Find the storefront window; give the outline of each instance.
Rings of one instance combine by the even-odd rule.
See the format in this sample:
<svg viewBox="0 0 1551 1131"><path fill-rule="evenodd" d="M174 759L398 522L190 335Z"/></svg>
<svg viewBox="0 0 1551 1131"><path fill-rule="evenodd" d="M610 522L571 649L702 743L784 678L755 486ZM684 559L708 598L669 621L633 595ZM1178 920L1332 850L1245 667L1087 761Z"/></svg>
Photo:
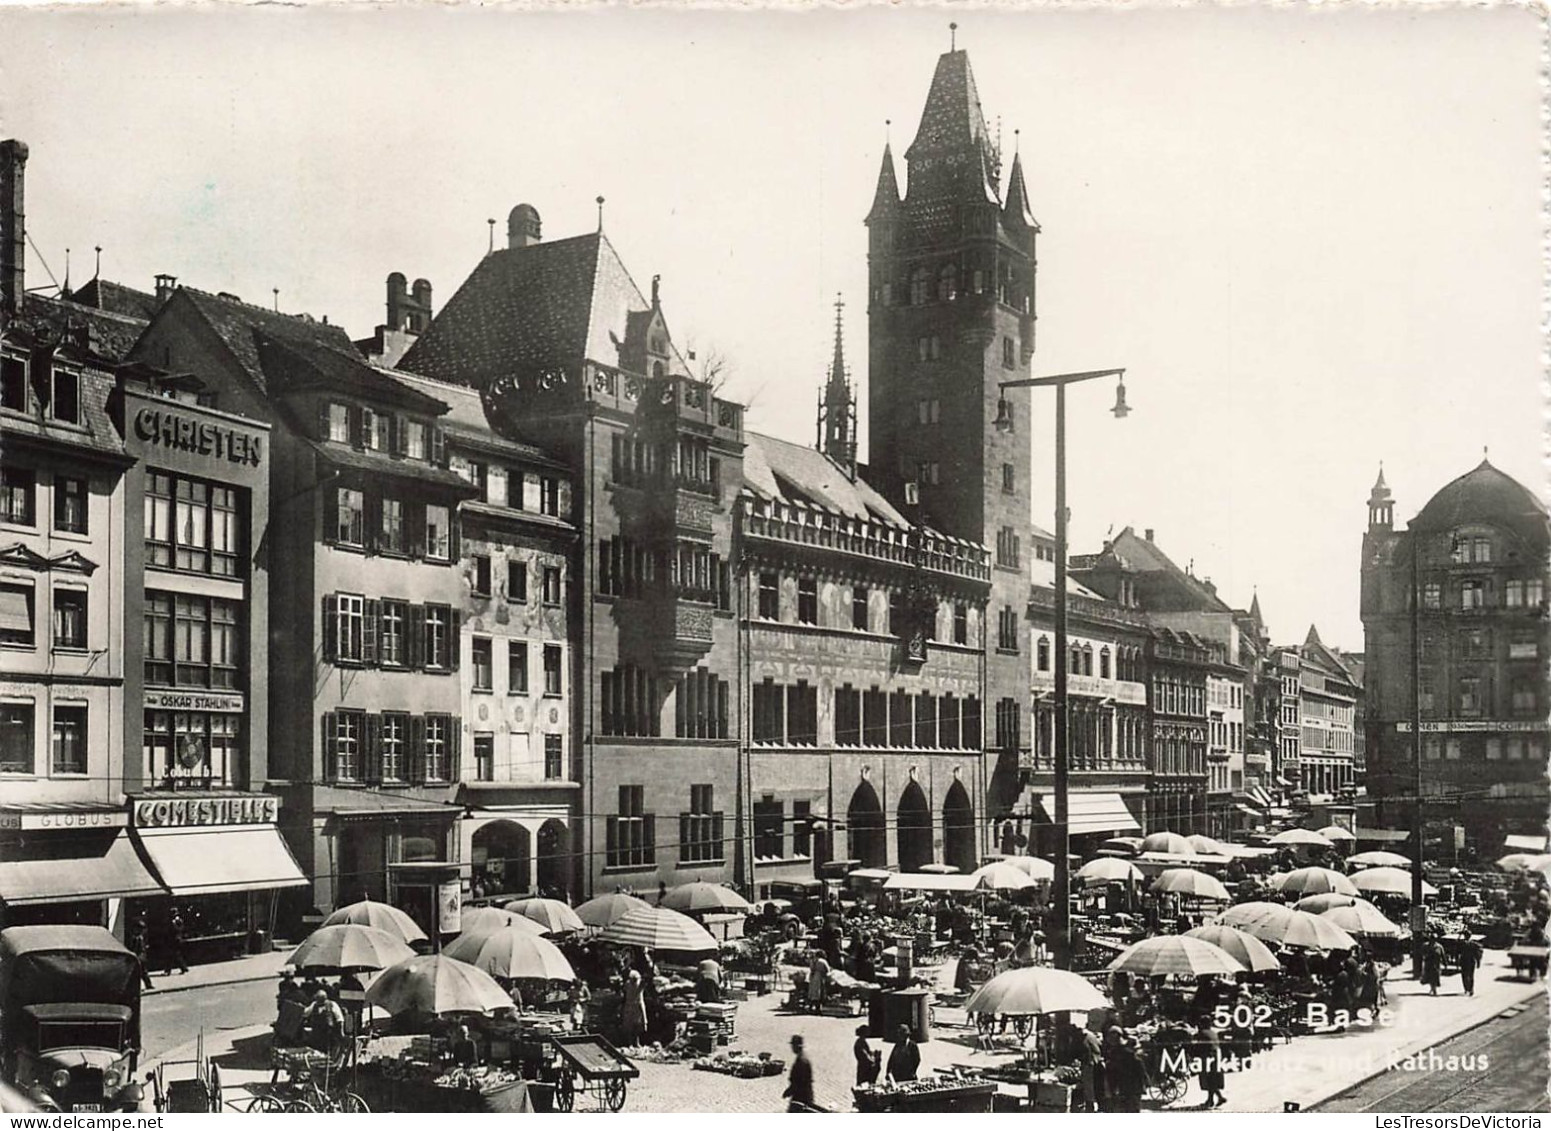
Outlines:
<svg viewBox="0 0 1551 1131"><path fill-rule="evenodd" d="M147 784L153 787L169 788L178 786L229 787L235 784L235 772L241 756L241 716L234 713L197 712L174 712L148 709L144 714L144 767Z"/></svg>

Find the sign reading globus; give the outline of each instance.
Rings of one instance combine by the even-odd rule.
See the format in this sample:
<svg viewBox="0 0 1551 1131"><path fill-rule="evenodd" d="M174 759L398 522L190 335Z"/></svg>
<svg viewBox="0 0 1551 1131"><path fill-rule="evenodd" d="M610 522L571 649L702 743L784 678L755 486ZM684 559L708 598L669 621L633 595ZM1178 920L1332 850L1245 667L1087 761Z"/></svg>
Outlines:
<svg viewBox="0 0 1551 1131"><path fill-rule="evenodd" d="M274 824L278 818L279 799L271 796L234 796L228 797L172 798L137 799L133 804L134 825L139 828L195 827L248 824Z"/></svg>
<svg viewBox="0 0 1551 1131"><path fill-rule="evenodd" d="M144 442L168 448L226 459L234 463L257 467L261 462L262 448L260 437L225 425L193 419L168 409L144 407L135 416L134 427L136 436Z"/></svg>

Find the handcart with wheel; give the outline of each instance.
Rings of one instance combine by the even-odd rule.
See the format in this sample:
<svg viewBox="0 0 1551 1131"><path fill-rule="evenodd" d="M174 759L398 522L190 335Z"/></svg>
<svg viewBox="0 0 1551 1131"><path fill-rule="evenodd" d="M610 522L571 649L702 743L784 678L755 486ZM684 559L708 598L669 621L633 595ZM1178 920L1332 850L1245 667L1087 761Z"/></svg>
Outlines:
<svg viewBox="0 0 1551 1131"><path fill-rule="evenodd" d="M256 1114L323 1112L367 1113L370 1109L362 1097L344 1086L342 1076L349 1058L344 1053L315 1050L307 1047L272 1048L271 1059L273 1074L269 1085L249 1085L254 1097L247 1110ZM280 1080L282 1072L287 1079Z"/></svg>
<svg viewBox="0 0 1551 1131"><path fill-rule="evenodd" d="M1175 1041L1153 1040L1142 1045L1142 1053L1147 1075L1146 1096L1167 1108L1183 1098L1188 1087L1189 1073L1185 1066L1189 1064L1188 1047Z"/></svg>
<svg viewBox="0 0 1551 1131"><path fill-rule="evenodd" d="M222 1111L222 1088L219 1067L205 1057L202 1029L196 1044L195 1057L191 1060L162 1060L147 1077L156 1112L195 1112L202 1113ZM168 1080L168 1068L182 1068L193 1065L193 1076Z"/></svg>
<svg viewBox="0 0 1551 1131"><path fill-rule="evenodd" d="M555 1085L555 1106L562 1111L573 1111L578 1090L592 1094L603 1108L610 1112L619 1112L624 1105L629 1081L639 1076L639 1069L602 1036L594 1034L576 1034L550 1037L559 1061Z"/></svg>

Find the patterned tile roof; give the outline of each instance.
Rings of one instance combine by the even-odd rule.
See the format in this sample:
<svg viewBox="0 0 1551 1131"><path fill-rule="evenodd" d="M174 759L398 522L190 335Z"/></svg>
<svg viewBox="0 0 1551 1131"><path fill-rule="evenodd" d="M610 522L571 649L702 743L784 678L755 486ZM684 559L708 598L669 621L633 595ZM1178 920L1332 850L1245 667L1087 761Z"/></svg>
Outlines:
<svg viewBox="0 0 1551 1131"><path fill-rule="evenodd" d="M180 287L168 304L186 300L220 337L258 389L267 390L267 384L259 356L256 331L262 330L273 339L296 343L322 346L362 362L362 356L342 328L313 320L305 316L285 314L188 287Z"/></svg>
<svg viewBox="0 0 1551 1131"><path fill-rule="evenodd" d="M274 335L269 327L255 327L251 334L267 387L274 393L280 394L305 389L322 388L344 393L382 404L389 404L430 415L441 415L447 407L444 401L393 379L387 372L369 364L358 354L346 354L333 347L295 337L288 339Z"/></svg>
<svg viewBox="0 0 1551 1131"><path fill-rule="evenodd" d="M910 522L881 495L861 478L851 480L833 461L817 450L749 431L745 434L744 485L765 498L812 503L854 518L864 518L909 528Z"/></svg>
<svg viewBox="0 0 1551 1131"><path fill-rule="evenodd" d="M71 301L81 305L150 322L159 306L155 295L104 279L95 278L71 293Z"/></svg>
<svg viewBox="0 0 1551 1131"><path fill-rule="evenodd" d="M57 334L69 337L84 336L89 352L109 362L118 362L124 359L138 340L147 323L140 319L87 306L69 300L29 293L24 301L23 319L34 325L47 326Z"/></svg>
<svg viewBox="0 0 1551 1131"><path fill-rule="evenodd" d="M496 251L484 258L401 360L400 368L441 380L477 385L493 376L552 365L573 365L586 358L610 366L620 365L620 350L627 337L631 316L651 309L602 231L581 236ZM686 372L676 351L672 358L676 372Z"/></svg>
<svg viewBox="0 0 1551 1131"><path fill-rule="evenodd" d="M487 445L491 445L549 463L555 462L553 457L534 445L507 439L489 425L480 392L472 387L447 382L400 370L377 367L382 375L443 402L449 408L441 423L449 436Z"/></svg>
<svg viewBox="0 0 1551 1131"><path fill-rule="evenodd" d="M907 158L919 152L964 150L988 143L988 133L967 52L955 50L940 55L915 138L906 154Z"/></svg>

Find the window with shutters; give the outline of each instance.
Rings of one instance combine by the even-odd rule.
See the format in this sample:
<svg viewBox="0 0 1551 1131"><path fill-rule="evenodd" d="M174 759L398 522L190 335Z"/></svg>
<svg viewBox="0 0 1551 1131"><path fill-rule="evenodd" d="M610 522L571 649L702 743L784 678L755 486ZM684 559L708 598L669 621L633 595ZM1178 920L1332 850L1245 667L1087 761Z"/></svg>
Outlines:
<svg viewBox="0 0 1551 1131"><path fill-rule="evenodd" d="M381 553L393 555L401 555L407 552L407 544L404 501L384 496L379 502L379 520L376 541L376 549Z"/></svg>
<svg viewBox="0 0 1551 1131"><path fill-rule="evenodd" d="M456 667L455 663L457 639L453 624L456 615L449 607L441 605L426 605L424 609L424 665L426 669L452 670Z"/></svg>
<svg viewBox="0 0 1551 1131"><path fill-rule="evenodd" d="M334 658L337 662L360 663L364 660L363 638L364 632L364 596L352 594L336 594L335 599L335 643Z"/></svg>
<svg viewBox="0 0 1551 1131"><path fill-rule="evenodd" d="M787 744L797 746L816 746L818 741L817 688L801 680L787 690Z"/></svg>
<svg viewBox="0 0 1551 1131"><path fill-rule="evenodd" d="M427 560L448 561L451 557L451 514L448 506L426 505L425 510L424 553Z"/></svg>
<svg viewBox="0 0 1551 1131"><path fill-rule="evenodd" d="M600 673L600 727L603 735L614 737L658 737L660 728L657 684L654 676L635 665L621 664L611 670Z"/></svg>
<svg viewBox="0 0 1551 1131"><path fill-rule="evenodd" d="M491 594L491 560L489 555L481 554L471 555L472 569L471 591L473 595L487 597Z"/></svg>
<svg viewBox="0 0 1551 1131"><path fill-rule="evenodd" d="M473 691L488 692L493 690L493 644L489 637L474 636L472 642Z"/></svg>
<svg viewBox="0 0 1551 1131"><path fill-rule="evenodd" d="M818 603L816 578L798 578L797 589L797 618L799 623L814 625L818 624Z"/></svg>
<svg viewBox="0 0 1551 1131"><path fill-rule="evenodd" d="M427 459L427 432L426 425L422 422L414 420L403 421L402 447L403 455L410 459L423 460Z"/></svg>
<svg viewBox="0 0 1551 1131"><path fill-rule="evenodd" d="M754 853L757 860L776 860L784 857L785 847L784 824L785 816L784 803L767 794L753 804Z"/></svg>
<svg viewBox="0 0 1551 1131"><path fill-rule="evenodd" d="M367 419L363 421L363 431L366 446L372 450L389 454L392 450L392 435L393 417L385 413L377 413L367 410Z"/></svg>
<svg viewBox="0 0 1551 1131"><path fill-rule="evenodd" d="M716 677L706 669L698 668L685 674L675 685L675 736L683 738L725 739L730 735L728 721L730 690L728 683Z"/></svg>
<svg viewBox="0 0 1551 1131"><path fill-rule="evenodd" d="M544 734L544 773L546 782L564 780L565 774L562 734Z"/></svg>
<svg viewBox="0 0 1551 1131"><path fill-rule="evenodd" d="M606 841L606 866L612 868L642 867L655 864L654 815L644 812L644 787L639 785L619 786L617 814L607 818Z"/></svg>
<svg viewBox="0 0 1551 1131"><path fill-rule="evenodd" d="M862 706L861 691L847 684L835 690L834 697L835 742L837 746L856 747L862 745Z"/></svg>
<svg viewBox="0 0 1551 1131"><path fill-rule="evenodd" d="M853 628L860 631L867 631L869 627L869 604L868 589L859 585L852 588L852 618Z"/></svg>
<svg viewBox="0 0 1551 1131"><path fill-rule="evenodd" d="M406 638L408 617L408 604L402 601L385 599L380 603L378 642L378 658L381 665L387 667L407 667L408 659Z"/></svg>
<svg viewBox="0 0 1551 1131"><path fill-rule="evenodd" d="M330 442L349 443L351 439L350 432L350 413L347 405L335 401L326 405L323 419L325 433L324 438Z"/></svg>
<svg viewBox="0 0 1551 1131"><path fill-rule="evenodd" d="M406 713L386 712L381 715L380 742L380 774L383 781L391 782L404 781L406 776L409 717Z"/></svg>
<svg viewBox="0 0 1551 1131"><path fill-rule="evenodd" d="M563 655L561 646L557 644L545 644L543 650L544 692L545 696L558 696L562 694L562 671Z"/></svg>
<svg viewBox="0 0 1551 1131"><path fill-rule="evenodd" d="M542 586L542 600L545 605L558 606L562 603L562 572L559 567L545 566L542 570L541 580Z"/></svg>
<svg viewBox="0 0 1551 1131"><path fill-rule="evenodd" d="M365 724L364 712L349 710L333 712L334 727L333 746L334 778L343 781L361 780Z"/></svg>
<svg viewBox="0 0 1551 1131"><path fill-rule="evenodd" d="M784 741L784 688L774 683L773 679L768 678L752 687L752 741L756 743L780 743Z"/></svg>
<svg viewBox="0 0 1551 1131"><path fill-rule="evenodd" d="M449 780L453 771L453 755L457 732L454 726L454 720L448 715L428 714L425 719L424 774L427 782L441 782Z"/></svg>
<svg viewBox="0 0 1551 1131"><path fill-rule="evenodd" d="M723 860L723 815L715 810L713 785L707 784L691 785L689 812L681 814L680 845L680 861L684 863L705 863Z"/></svg>
<svg viewBox="0 0 1551 1131"><path fill-rule="evenodd" d="M528 660L528 643L519 641L508 641L508 694L527 694L529 689Z"/></svg>
<svg viewBox="0 0 1551 1131"><path fill-rule="evenodd" d="M923 748L932 748L938 745L936 702L930 692L923 692L915 697L915 746Z"/></svg>

